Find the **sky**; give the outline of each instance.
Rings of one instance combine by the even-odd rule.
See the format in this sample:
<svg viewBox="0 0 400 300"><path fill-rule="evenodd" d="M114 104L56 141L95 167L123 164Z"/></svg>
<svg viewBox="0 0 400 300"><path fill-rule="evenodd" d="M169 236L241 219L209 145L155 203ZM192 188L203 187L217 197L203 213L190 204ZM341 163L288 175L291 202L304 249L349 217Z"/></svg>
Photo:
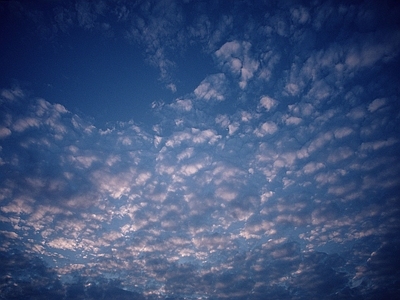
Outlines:
<svg viewBox="0 0 400 300"><path fill-rule="evenodd" d="M198 1L191 0L128 1L0 1L0 299L387 299L395 299L400 291L400 198L400 55L400 5L395 1Z"/></svg>

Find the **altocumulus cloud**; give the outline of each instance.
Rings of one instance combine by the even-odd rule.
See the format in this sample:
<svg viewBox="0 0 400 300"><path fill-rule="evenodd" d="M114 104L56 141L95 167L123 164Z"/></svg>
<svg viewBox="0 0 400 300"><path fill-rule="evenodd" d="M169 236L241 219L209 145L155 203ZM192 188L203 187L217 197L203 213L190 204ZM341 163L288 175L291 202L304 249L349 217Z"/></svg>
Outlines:
<svg viewBox="0 0 400 300"><path fill-rule="evenodd" d="M5 297L59 298L182 299L394 299L399 291L399 213L400 159L398 76L393 70L399 67L399 32L394 14L400 7L370 2L359 4L300 3L287 5L257 4L234 2L229 7L200 1L182 3L173 1L130 3L98 2L90 3L77 1L75 6L55 6L51 13L52 23L40 18L39 7L30 11L30 21L43 25L39 35L49 40L76 30L99 34L108 42L117 37L141 47L146 61L159 71L160 85L179 93L179 72L173 69L181 63L176 50L189 51L194 44L213 61L213 72L204 75L188 94L153 102L148 108L151 119L145 124L134 121L109 123L107 127L97 128L91 119L54 99L37 98L24 87L2 88L0 99L0 228L1 294ZM5 8L25 15L29 9L22 4Z"/></svg>

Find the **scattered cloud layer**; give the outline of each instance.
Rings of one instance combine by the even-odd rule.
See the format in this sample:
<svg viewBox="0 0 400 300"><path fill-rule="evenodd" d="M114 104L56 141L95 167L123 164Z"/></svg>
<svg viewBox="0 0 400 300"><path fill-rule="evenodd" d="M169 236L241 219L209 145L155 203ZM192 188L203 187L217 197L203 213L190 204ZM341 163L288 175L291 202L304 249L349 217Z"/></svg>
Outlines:
<svg viewBox="0 0 400 300"><path fill-rule="evenodd" d="M44 25L40 35L49 38L67 34L74 28L103 34L107 40L120 34L130 43L141 46L148 65L158 68L162 84L176 92L174 68L180 62L175 52L184 51L194 44L213 59L217 72L208 73L189 94L177 96L168 103L154 101L148 125L122 121L99 129L83 114L77 114L53 99L38 98L19 86L2 88L0 99L0 258L5 268L0 275L10 283L1 290L9 296L21 297L21 291L46 289L49 299L62 295L106 298L110 295L155 299L168 297L207 299L280 299L353 298L358 299L389 298L398 293L399 263L396 250L399 245L399 211L400 161L398 75L392 71L399 66L399 33L395 17L400 8L386 5L308 3L278 6L235 2L230 6L199 1L93 2L78 1L74 6L57 5L51 12L51 27L41 12L16 3L1 5L15 15L28 16L28 22Z"/></svg>

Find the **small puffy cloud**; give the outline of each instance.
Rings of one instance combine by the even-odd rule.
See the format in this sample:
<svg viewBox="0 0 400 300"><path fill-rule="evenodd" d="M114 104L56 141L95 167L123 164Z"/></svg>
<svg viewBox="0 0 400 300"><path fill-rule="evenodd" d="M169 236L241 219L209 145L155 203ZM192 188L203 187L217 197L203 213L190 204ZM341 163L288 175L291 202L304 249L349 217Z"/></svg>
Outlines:
<svg viewBox="0 0 400 300"><path fill-rule="evenodd" d="M13 129L18 132L20 132L24 131L28 128L33 127L39 127L40 125L40 120L35 118L29 117L21 119L20 119L16 121L13 125Z"/></svg>
<svg viewBox="0 0 400 300"><path fill-rule="evenodd" d="M188 147L190 148L187 148L183 151L177 155L178 162L179 161L181 161L188 158L192 157L194 153L194 148L192 147Z"/></svg>
<svg viewBox="0 0 400 300"><path fill-rule="evenodd" d="M310 19L310 14L308 10L304 7L299 7L297 8L293 8L290 10L292 18L292 20L296 23L300 24L304 24L308 22Z"/></svg>
<svg viewBox="0 0 400 300"><path fill-rule="evenodd" d="M382 98L377 98L379 99L375 99L374 101L369 104L368 109L370 112L374 112L386 104L386 99Z"/></svg>
<svg viewBox="0 0 400 300"><path fill-rule="evenodd" d="M228 116L226 115L218 115L215 120L217 124L218 124L222 127L225 128L229 126L230 122L230 120Z"/></svg>
<svg viewBox="0 0 400 300"><path fill-rule="evenodd" d="M294 96L298 95L300 91L300 89L299 85L293 82L289 82L291 83L287 83L284 89L289 95Z"/></svg>
<svg viewBox="0 0 400 300"><path fill-rule="evenodd" d="M177 88L175 84L171 83L167 84L166 86L171 92L175 93L177 90Z"/></svg>
<svg viewBox="0 0 400 300"><path fill-rule="evenodd" d="M235 122L231 124L228 127L228 131L229 135L232 135L239 129L240 125L238 122Z"/></svg>
<svg viewBox="0 0 400 300"><path fill-rule="evenodd" d="M76 250L76 244L75 240L66 238L56 238L56 239L49 241L48 244L51 247L66 250Z"/></svg>
<svg viewBox="0 0 400 300"><path fill-rule="evenodd" d="M14 199L9 203L1 207L0 210L6 213L23 214L28 214L32 213L33 209L32 207L34 203L34 200L27 196L23 197L19 197Z"/></svg>
<svg viewBox="0 0 400 300"><path fill-rule="evenodd" d="M366 116L366 112L364 107L363 106L359 106L359 107L354 108L346 115L350 118L354 120L357 120L365 117Z"/></svg>
<svg viewBox="0 0 400 300"><path fill-rule="evenodd" d="M233 134L239 129L240 125L238 122L231 122L228 116L226 115L218 115L215 120L217 124L218 124L222 127L227 129L230 136L231 135Z"/></svg>
<svg viewBox="0 0 400 300"><path fill-rule="evenodd" d="M197 98L203 99L207 101L214 99L220 101L226 100L225 99L224 92L225 90L226 78L224 74L223 73L219 73L219 74L210 75L200 83L200 85L194 90L194 94L195 94Z"/></svg>
<svg viewBox="0 0 400 300"><path fill-rule="evenodd" d="M197 144L199 143L203 143L207 141L208 141L209 144L214 144L217 140L221 138L221 136L216 134L217 133L213 130L209 129L201 131L201 130L194 128L192 128L193 137L192 138L193 142Z"/></svg>
<svg viewBox="0 0 400 300"><path fill-rule="evenodd" d="M308 116L309 116L313 113L315 109L313 105L309 103L299 102L301 103L299 103L288 105L288 108L292 115L303 117Z"/></svg>
<svg viewBox="0 0 400 300"><path fill-rule="evenodd" d="M194 175L196 173L205 166L202 165L204 164L199 163L195 163L195 164L186 165L182 166L180 171L183 175L188 176Z"/></svg>
<svg viewBox="0 0 400 300"><path fill-rule="evenodd" d="M14 232L4 231L0 231L0 235L2 235L9 239L17 239L19 237L18 234L17 234Z"/></svg>
<svg viewBox="0 0 400 300"><path fill-rule="evenodd" d="M332 153L328 156L328 162L336 163L337 162L348 158L352 156L353 155L353 151L348 147L341 147L337 149Z"/></svg>
<svg viewBox="0 0 400 300"><path fill-rule="evenodd" d="M349 135L353 133L355 131L352 128L348 127L343 127L334 130L334 134L335 138L340 139Z"/></svg>
<svg viewBox="0 0 400 300"><path fill-rule="evenodd" d="M232 190L225 187L220 187L222 188L218 188L215 192L215 195L220 198L226 201L230 201L234 200L237 196L238 195L237 192Z"/></svg>
<svg viewBox="0 0 400 300"><path fill-rule="evenodd" d="M298 117L290 116L292 117L287 117L289 118L285 119L285 123L288 125L297 125L301 123L302 121L302 119Z"/></svg>
<svg viewBox="0 0 400 300"><path fill-rule="evenodd" d="M25 95L21 88L17 87L13 89L3 89L1 92L1 96L9 101L13 101L17 98L23 98Z"/></svg>
<svg viewBox="0 0 400 300"><path fill-rule="evenodd" d="M7 136L11 135L11 130L9 128L5 127L0 127L0 139L7 137Z"/></svg>
<svg viewBox="0 0 400 300"><path fill-rule="evenodd" d="M253 78L254 74L259 68L259 62L251 57L250 54L251 43L247 42L240 42L235 40L230 42L225 43L220 49L215 52L215 54L220 63L224 68L226 70L240 77L239 85L241 89L246 88L248 81Z"/></svg>
<svg viewBox="0 0 400 300"><path fill-rule="evenodd" d="M359 45L353 45L348 51L345 61L346 65L351 69L353 68L368 67L372 66L380 61L388 62L398 55L398 49L400 44L399 33L394 31L392 34L388 34L385 38L383 43L378 40L367 39L363 44Z"/></svg>
<svg viewBox="0 0 400 300"><path fill-rule="evenodd" d="M232 41L230 42L226 42L220 49L216 51L216 56L219 57L226 59L228 59L233 56L239 56L242 50L242 46L240 42L236 41Z"/></svg>
<svg viewBox="0 0 400 300"><path fill-rule="evenodd" d="M377 150L382 148L391 146L397 143L398 143L398 139L394 138L390 138L386 140L382 140L371 142L362 143L360 149L365 151L366 150Z"/></svg>
<svg viewBox="0 0 400 300"><path fill-rule="evenodd" d="M256 116L248 112L244 111L242 111L241 114L241 121L244 122L249 122Z"/></svg>
<svg viewBox="0 0 400 300"><path fill-rule="evenodd" d="M173 103L171 104L171 108L172 107L175 109L183 111L190 111L192 109L193 105L191 100L187 99L187 100L182 99L178 99Z"/></svg>
<svg viewBox="0 0 400 300"><path fill-rule="evenodd" d="M311 162L307 164L303 167L304 174L311 174L325 167L326 166L322 163L318 162Z"/></svg>
<svg viewBox="0 0 400 300"><path fill-rule="evenodd" d="M262 96L260 100L260 105L268 111L269 111L278 104L278 101L268 96Z"/></svg>
<svg viewBox="0 0 400 300"><path fill-rule="evenodd" d="M82 155L78 156L70 156L70 161L77 163L79 166L83 166L85 168L89 168L93 163L94 162L98 160L99 159L95 156L93 155L83 156L85 155Z"/></svg>
<svg viewBox="0 0 400 300"><path fill-rule="evenodd" d="M273 122L264 122L260 127L253 131L258 137L262 137L268 134L274 134L278 129L277 125Z"/></svg>
<svg viewBox="0 0 400 300"><path fill-rule="evenodd" d="M327 132L323 134L321 134L315 139L311 142L307 150L308 150L309 153L311 153L322 147L327 143L332 140L333 136L331 132Z"/></svg>

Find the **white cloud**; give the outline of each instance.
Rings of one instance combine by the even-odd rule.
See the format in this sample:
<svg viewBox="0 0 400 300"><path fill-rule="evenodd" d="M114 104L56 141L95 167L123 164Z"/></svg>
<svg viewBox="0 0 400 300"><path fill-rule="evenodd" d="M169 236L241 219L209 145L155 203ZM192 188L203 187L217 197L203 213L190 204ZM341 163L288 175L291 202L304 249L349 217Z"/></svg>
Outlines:
<svg viewBox="0 0 400 300"><path fill-rule="evenodd" d="M238 195L237 192L234 191L225 187L220 187L222 188L218 188L215 192L215 195L220 198L221 198L226 201L230 201L234 200L237 196Z"/></svg>
<svg viewBox="0 0 400 300"><path fill-rule="evenodd" d="M307 149L309 153L311 153L322 147L328 142L332 140L333 136L331 132L327 132L323 134L321 134L311 142Z"/></svg>
<svg viewBox="0 0 400 300"><path fill-rule="evenodd" d="M249 80L254 77L254 73L259 69L259 63L256 59L251 58L250 53L251 44L248 42L240 42L235 40L230 42L225 43L220 49L215 52L216 57L218 58L222 66L230 72L240 77L239 85L241 89L245 89Z"/></svg>
<svg viewBox="0 0 400 300"><path fill-rule="evenodd" d="M192 101L189 99L177 99L173 104L172 102L171 107L175 108L175 109L184 111L188 111L192 110L193 104L192 106Z"/></svg>
<svg viewBox="0 0 400 300"><path fill-rule="evenodd" d="M208 76L207 78L203 80L200 84L194 91L195 94L197 98L203 99L207 101L214 99L220 101L226 100L225 99L224 93L225 89L225 75L222 73L218 74L216 74Z"/></svg>
<svg viewBox="0 0 400 300"><path fill-rule="evenodd" d="M181 144L182 141L186 140L190 140L192 136L192 134L186 131L181 131L183 132L177 132L164 144L168 147L175 147Z"/></svg>
<svg viewBox="0 0 400 300"><path fill-rule="evenodd" d="M238 122L235 122L231 124L228 127L228 131L229 135L232 135L239 129L240 125Z"/></svg>
<svg viewBox="0 0 400 300"><path fill-rule="evenodd" d="M311 162L307 164L303 167L303 169L305 174L311 174L325 167L326 166L322 163L318 162Z"/></svg>
<svg viewBox="0 0 400 300"><path fill-rule="evenodd" d="M368 109L370 112L374 112L386 104L386 99L382 98L377 98L379 99L375 99L374 101L369 104Z"/></svg>
<svg viewBox="0 0 400 300"><path fill-rule="evenodd" d="M352 109L347 115L349 118L356 120L363 118L366 116L366 112L364 107L363 106L359 106L357 107Z"/></svg>
<svg viewBox="0 0 400 300"><path fill-rule="evenodd" d="M368 142L362 143L360 148L362 151L371 150L377 150L384 147L388 147L398 143L398 139L394 138L390 138L386 140L381 140L372 142Z"/></svg>
<svg viewBox="0 0 400 300"><path fill-rule="evenodd" d="M14 213L19 215L22 214L28 214L32 213L33 210L32 205L33 205L35 201L27 195L26 196L20 197L14 199L9 203L5 205L0 208L2 212L9 213Z"/></svg>
<svg viewBox="0 0 400 300"><path fill-rule="evenodd" d="M385 37L384 42L381 42L381 37L376 36L371 38L370 37L362 44L353 45L348 51L345 61L346 65L350 68L370 67L376 63L381 60L387 62L391 60L399 54L398 50L400 43L399 32L395 32Z"/></svg>
<svg viewBox="0 0 400 300"><path fill-rule="evenodd" d="M192 139L194 143L203 143L207 140L209 144L213 144L218 140L222 137L221 136L216 134L216 131L209 129L201 131L201 130L194 128L192 128L192 135L193 133Z"/></svg>
<svg viewBox="0 0 400 300"><path fill-rule="evenodd" d="M13 89L3 89L1 92L1 96L9 101L13 101L17 99L18 98L22 98L26 95L25 94L21 88L17 87Z"/></svg>
<svg viewBox="0 0 400 300"><path fill-rule="evenodd" d="M94 162L98 160L98 158L94 155L89 155L87 156L81 155L79 156L69 156L69 160L73 162L77 162L78 164L79 165L84 167L85 168L89 168L93 163Z"/></svg>
<svg viewBox="0 0 400 300"><path fill-rule="evenodd" d="M269 111L278 104L278 101L268 96L262 96L260 100L260 105L266 109L268 111Z"/></svg>
<svg viewBox="0 0 400 300"><path fill-rule="evenodd" d="M175 84L174 83L170 83L165 86L172 92L175 93L177 90L177 88Z"/></svg>
<svg viewBox="0 0 400 300"><path fill-rule="evenodd" d="M293 82L288 82L290 83L287 83L284 89L289 95L294 96L298 95L300 91L300 89L299 85Z"/></svg>
<svg viewBox="0 0 400 300"><path fill-rule="evenodd" d="M219 123L221 127L226 128L229 126L230 122L230 120L228 116L226 115L218 115L215 120L218 125Z"/></svg>
<svg viewBox="0 0 400 300"><path fill-rule="evenodd" d="M295 8L291 8L291 12L292 18L293 21L300 24L304 24L308 22L310 19L310 14L308 10L304 7L300 6L302 7Z"/></svg>
<svg viewBox="0 0 400 300"><path fill-rule="evenodd" d="M76 244L75 240L66 238L56 238L56 239L49 241L48 244L51 247L66 250L70 250L75 251L76 249L77 244Z"/></svg>
<svg viewBox="0 0 400 300"><path fill-rule="evenodd" d="M161 142L162 141L162 137L158 136L155 136L154 139L154 143L155 147L159 147L158 146Z"/></svg>
<svg viewBox="0 0 400 300"><path fill-rule="evenodd" d="M299 103L288 105L288 108L291 113L296 116L302 117L306 117L312 115L315 110L314 106L312 104L308 103L301 102Z"/></svg>
<svg viewBox="0 0 400 300"><path fill-rule="evenodd" d="M190 176L196 173L201 169L204 167L201 163L196 163L194 164L186 165L182 166L180 171L183 175L188 176Z"/></svg>
<svg viewBox="0 0 400 300"><path fill-rule="evenodd" d="M29 117L21 119L20 119L16 121L13 125L13 129L18 132L21 132L26 130L27 128L32 127L39 127L40 125L40 120L35 118Z"/></svg>
<svg viewBox="0 0 400 300"><path fill-rule="evenodd" d="M355 131L352 128L348 127L343 127L334 130L334 134L335 138L336 138L340 139L349 135L353 133Z"/></svg>
<svg viewBox="0 0 400 300"><path fill-rule="evenodd" d="M352 150L348 147L340 147L334 151L328 157L328 162L336 163L337 162L348 158L352 156L353 154L353 150Z"/></svg>
<svg viewBox="0 0 400 300"><path fill-rule="evenodd" d="M241 121L244 122L250 122L254 117L254 115L248 112L244 111L242 111L241 114Z"/></svg>
<svg viewBox="0 0 400 300"><path fill-rule="evenodd" d="M297 125L301 123L302 121L302 119L301 118L290 116L292 117L289 117L285 119L285 123L288 125Z"/></svg>
<svg viewBox="0 0 400 300"><path fill-rule="evenodd" d="M347 194L348 194L356 188L356 184L354 182L350 182L350 183L344 185L338 186L333 186L328 189L328 193L329 193L333 194L337 196L341 196Z"/></svg>
<svg viewBox="0 0 400 300"><path fill-rule="evenodd" d="M273 122L265 122L258 128L254 130L254 132L258 137L262 137L268 134L274 134L278 129L277 125Z"/></svg>
<svg viewBox="0 0 400 300"><path fill-rule="evenodd" d="M222 127L227 129L229 135L233 135L239 128L240 127L240 123L238 122L231 122L228 116L226 115L218 115L215 120L217 124L218 124Z"/></svg>
<svg viewBox="0 0 400 300"><path fill-rule="evenodd" d="M183 151L177 155L178 162L188 158L192 157L194 153L194 148L192 147L188 147L190 148L187 148Z"/></svg>
<svg viewBox="0 0 400 300"><path fill-rule="evenodd" d="M247 56L244 57L244 62L242 63L241 74L241 79L239 83L239 85L241 89L245 89L247 86L249 80L253 78L254 74L258 69L259 65L259 62Z"/></svg>
<svg viewBox="0 0 400 300"><path fill-rule="evenodd" d="M0 139L4 138L10 135L11 135L11 130L6 127L0 127Z"/></svg>

